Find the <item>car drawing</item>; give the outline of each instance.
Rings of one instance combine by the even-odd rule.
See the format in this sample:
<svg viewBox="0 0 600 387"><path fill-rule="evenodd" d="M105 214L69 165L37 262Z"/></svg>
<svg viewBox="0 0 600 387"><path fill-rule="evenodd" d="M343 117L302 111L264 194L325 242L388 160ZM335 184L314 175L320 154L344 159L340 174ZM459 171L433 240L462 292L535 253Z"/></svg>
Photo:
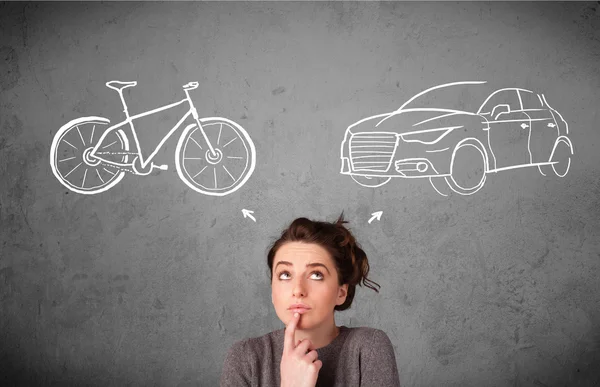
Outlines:
<svg viewBox="0 0 600 387"><path fill-rule="evenodd" d="M550 106L544 95L520 88L503 88L493 92L483 99L471 98L474 106L468 106L469 97L488 94L480 91L485 80L449 83L432 87L417 94L407 101L397 110L364 118L348 127L341 145L341 174L349 175L359 184L366 187L381 187L394 177L409 178L428 178L436 191L444 196L453 191L462 195L470 195L482 189L488 174L518 168L536 166L543 175L554 174L562 178L568 173L573 152L567 123L559 112ZM478 93L464 93L470 88L478 88Z"/></svg>

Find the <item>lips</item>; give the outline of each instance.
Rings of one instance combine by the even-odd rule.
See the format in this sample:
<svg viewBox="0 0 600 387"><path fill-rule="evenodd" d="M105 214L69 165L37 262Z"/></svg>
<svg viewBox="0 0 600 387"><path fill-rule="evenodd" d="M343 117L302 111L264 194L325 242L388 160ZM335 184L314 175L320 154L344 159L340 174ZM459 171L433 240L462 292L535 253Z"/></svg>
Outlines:
<svg viewBox="0 0 600 387"><path fill-rule="evenodd" d="M311 309L310 307L304 304L292 304L288 309L289 311L293 313L297 312L301 314L305 313Z"/></svg>
<svg viewBox="0 0 600 387"><path fill-rule="evenodd" d="M297 304L293 304L287 309L297 308L301 308L310 309L310 307L308 305L300 303L295 303Z"/></svg>

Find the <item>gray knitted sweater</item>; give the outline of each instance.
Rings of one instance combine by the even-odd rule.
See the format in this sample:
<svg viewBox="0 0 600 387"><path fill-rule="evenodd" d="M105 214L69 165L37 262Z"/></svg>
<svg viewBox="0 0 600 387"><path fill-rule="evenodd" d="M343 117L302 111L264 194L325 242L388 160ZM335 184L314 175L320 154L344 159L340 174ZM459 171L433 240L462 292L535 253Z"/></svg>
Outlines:
<svg viewBox="0 0 600 387"><path fill-rule="evenodd" d="M336 387L372 386L383 387L400 387L399 376L393 347L386 333L378 329L366 327L350 328L341 325L339 335L327 346L317 349L318 358L324 363L318 374L317 387L331 386ZM280 387L280 364L283 352L284 328L259 337L242 340L234 343L228 352L225 359L220 382L220 387Z"/></svg>

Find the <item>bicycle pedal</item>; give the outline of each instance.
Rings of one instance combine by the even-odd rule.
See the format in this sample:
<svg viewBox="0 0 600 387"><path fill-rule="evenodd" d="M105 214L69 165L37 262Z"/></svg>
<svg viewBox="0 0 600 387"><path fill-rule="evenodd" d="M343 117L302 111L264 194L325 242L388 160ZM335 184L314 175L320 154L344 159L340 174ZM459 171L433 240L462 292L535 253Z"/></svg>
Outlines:
<svg viewBox="0 0 600 387"><path fill-rule="evenodd" d="M152 164L152 166L161 170L167 171L168 170L168 166L167 164L159 165Z"/></svg>

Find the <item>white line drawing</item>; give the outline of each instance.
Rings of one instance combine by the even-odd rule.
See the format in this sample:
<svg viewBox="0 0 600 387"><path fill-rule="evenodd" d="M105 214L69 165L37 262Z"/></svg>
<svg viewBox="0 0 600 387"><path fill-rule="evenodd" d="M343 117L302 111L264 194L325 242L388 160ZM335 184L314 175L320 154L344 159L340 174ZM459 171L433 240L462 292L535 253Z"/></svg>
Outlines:
<svg viewBox="0 0 600 387"><path fill-rule="evenodd" d="M143 176L150 174L154 169L167 170L169 165L155 165L152 161L165 142L192 116L194 121L184 128L178 141L175 153L175 166L180 179L189 187L200 193L215 196L223 196L236 191L247 181L254 171L256 160L255 146L245 129L233 121L222 117L210 117L200 118L188 91L198 88L198 82L191 82L183 86L186 97L180 101L138 114L131 116L123 96L123 89L137 85L136 81L129 82L111 81L105 85L118 92L123 106L126 119L110 127L110 121L104 117L91 116L74 119L61 127L53 138L50 154L50 165L55 176L63 185L72 191L83 194L96 194L107 190L117 184L124 176L125 172ZM189 109L170 130L168 130L156 148L150 154L141 148L138 135L134 126L134 120L173 108L183 104L189 104ZM127 124L130 129L129 137L125 132ZM129 141L130 135L134 142Z"/></svg>
<svg viewBox="0 0 600 387"><path fill-rule="evenodd" d="M349 175L360 185L366 187L379 187L390 181L392 177L413 178L429 178L433 187L440 195L447 196L449 189L461 195L470 195L482 189L488 174L518 168L536 166L542 175L554 174L562 178L568 173L573 152L567 123L559 112L550 106L544 95L520 88L505 88L494 91L479 105L472 109L465 108L453 109L441 107L447 100L436 99L436 93L443 91L458 96L457 88L468 88L479 87L487 81L468 81L448 83L432 87L413 96L397 110L364 118L347 127L341 146L341 174Z"/></svg>
<svg viewBox="0 0 600 387"><path fill-rule="evenodd" d="M378 211L371 214L372 216L369 220L368 222L370 225L372 221L376 219L379 221L380 221L383 211Z"/></svg>
<svg viewBox="0 0 600 387"><path fill-rule="evenodd" d="M244 209L242 209L242 211L244 218L248 217L254 221L255 223L256 221L256 220L252 214L255 212L250 210Z"/></svg>

